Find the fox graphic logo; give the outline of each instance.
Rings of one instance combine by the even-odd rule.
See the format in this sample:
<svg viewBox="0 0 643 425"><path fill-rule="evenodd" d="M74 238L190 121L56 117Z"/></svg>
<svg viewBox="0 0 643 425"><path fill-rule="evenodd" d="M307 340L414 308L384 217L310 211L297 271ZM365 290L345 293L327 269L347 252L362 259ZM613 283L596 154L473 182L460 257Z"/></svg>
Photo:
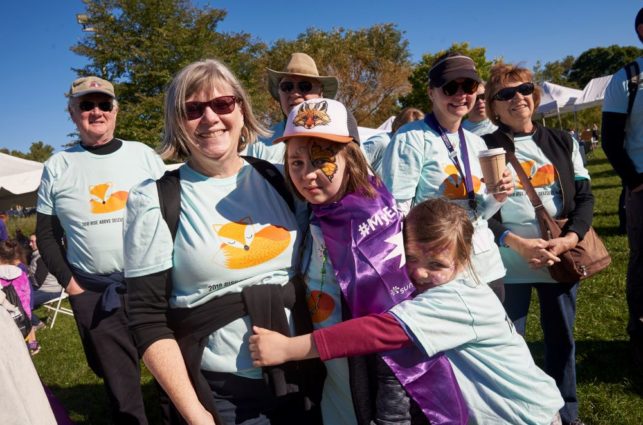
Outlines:
<svg viewBox="0 0 643 425"><path fill-rule="evenodd" d="M238 221L220 225L213 225L213 229L221 241L219 247L224 259L224 265L230 269L241 269L259 265L276 257L285 251L291 240L290 232L282 227L270 225L261 228L253 223L249 216Z"/></svg>
<svg viewBox="0 0 643 425"><path fill-rule="evenodd" d="M529 179L534 187L541 187L548 186L554 183L555 179L555 170L553 164L548 164L536 169L535 161L529 160L521 163L521 166L529 178ZM516 189L524 189L519 179L516 183Z"/></svg>
<svg viewBox="0 0 643 425"><path fill-rule="evenodd" d="M91 212L95 214L100 214L114 212L125 208L128 196L128 191L119 191L113 192L113 183L109 182L91 186L89 187L90 199L90 204Z"/></svg>
<svg viewBox="0 0 643 425"><path fill-rule="evenodd" d="M466 187L457 169L454 165L451 164L445 167L444 171L448 176L443 182L441 186L441 191L446 198L451 199L466 199L467 197ZM472 176L473 188L476 193L480 191L481 182L479 178L475 176Z"/></svg>
<svg viewBox="0 0 643 425"><path fill-rule="evenodd" d="M309 129L321 125L327 125L332 121L327 113L328 104L325 100L316 104L304 104L298 112L293 121L293 125Z"/></svg>

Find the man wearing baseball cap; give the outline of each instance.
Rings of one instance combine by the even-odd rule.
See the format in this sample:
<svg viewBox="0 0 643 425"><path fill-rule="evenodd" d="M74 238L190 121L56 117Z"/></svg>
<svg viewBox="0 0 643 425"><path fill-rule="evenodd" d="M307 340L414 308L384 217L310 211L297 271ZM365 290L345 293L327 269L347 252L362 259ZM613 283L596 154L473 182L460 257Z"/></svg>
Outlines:
<svg viewBox="0 0 643 425"><path fill-rule="evenodd" d="M160 177L166 168L152 149L138 142L127 142L114 137L118 107L114 87L110 82L93 75L74 80L68 94L68 112L78 131L80 143L54 155L45 164L38 196L36 232L41 255L47 267L69 294L69 298L89 366L104 382L112 408L113 422L120 424L147 424L140 384L140 361L133 341L128 331L125 310L127 296L123 275L122 229L128 192L135 185L147 179Z"/></svg>
<svg viewBox="0 0 643 425"><path fill-rule="evenodd" d="M602 111L602 146L608 159L623 182L626 189L625 194L626 228L630 249L630 253L626 284L626 294L629 312L628 330L634 361L639 368L643 367L643 233L643 166L643 96L641 90L643 79L643 56L638 58L615 73L606 89ZM643 42L643 8L641 8L635 19L635 31L641 42Z"/></svg>
<svg viewBox="0 0 643 425"><path fill-rule="evenodd" d="M279 102L285 118L270 129L273 133L271 137L259 139L256 143L249 145L247 153L249 155L276 163L283 163L284 155L284 145L280 144L273 146L274 139L283 136L286 123L286 118L293 108L305 101L318 98L325 98L334 99L338 90L338 79L333 76L324 76L319 74L315 61L305 53L297 52L292 54L283 71L278 71L268 68L268 89L272 97Z"/></svg>

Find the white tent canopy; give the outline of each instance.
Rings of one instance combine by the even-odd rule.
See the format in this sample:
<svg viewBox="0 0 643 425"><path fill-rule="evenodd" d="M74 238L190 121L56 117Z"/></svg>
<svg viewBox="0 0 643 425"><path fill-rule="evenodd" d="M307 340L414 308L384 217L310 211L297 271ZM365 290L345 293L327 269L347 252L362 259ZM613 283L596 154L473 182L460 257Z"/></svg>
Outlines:
<svg viewBox="0 0 643 425"><path fill-rule="evenodd" d="M26 160L2 153L0 153L0 210L7 210L18 204L28 207L36 206L37 190L40 183L43 168L43 164L35 161Z"/></svg>
<svg viewBox="0 0 643 425"><path fill-rule="evenodd" d="M576 111L600 105L602 104L606 88L610 81L612 76L608 75L609 76L598 77L591 80L587 84L579 97L576 98L574 102L574 110Z"/></svg>
<svg viewBox="0 0 643 425"><path fill-rule="evenodd" d="M574 111L574 103L577 98L581 96L583 92L580 90L562 86L552 83L546 82L541 85L542 91L540 104L537 110L538 115L546 117L558 115L562 113Z"/></svg>

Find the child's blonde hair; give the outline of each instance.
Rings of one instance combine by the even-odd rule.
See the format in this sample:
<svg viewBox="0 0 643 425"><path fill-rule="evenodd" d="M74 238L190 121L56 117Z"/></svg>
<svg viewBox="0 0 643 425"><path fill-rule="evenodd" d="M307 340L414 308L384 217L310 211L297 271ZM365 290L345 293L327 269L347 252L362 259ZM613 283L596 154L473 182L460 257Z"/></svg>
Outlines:
<svg viewBox="0 0 643 425"><path fill-rule="evenodd" d="M376 188L380 186L382 182L373 171L357 142L344 143L330 142L337 147L337 155L343 153L346 164L341 187L339 194L340 199L344 197L347 193L357 192L367 197L372 199L377 197L377 193ZM286 146L284 157L284 169L286 179L291 188L300 199L304 199L296 189L293 183L289 172L288 151L288 146ZM310 144L315 138L311 137L308 141ZM370 174L373 179L373 184L369 178Z"/></svg>
<svg viewBox="0 0 643 425"><path fill-rule="evenodd" d="M474 228L465 209L443 199L437 198L427 200L413 207L405 219L403 229L405 242L427 243L440 247L453 247L455 254L455 267L472 270L471 256L472 250L472 240Z"/></svg>

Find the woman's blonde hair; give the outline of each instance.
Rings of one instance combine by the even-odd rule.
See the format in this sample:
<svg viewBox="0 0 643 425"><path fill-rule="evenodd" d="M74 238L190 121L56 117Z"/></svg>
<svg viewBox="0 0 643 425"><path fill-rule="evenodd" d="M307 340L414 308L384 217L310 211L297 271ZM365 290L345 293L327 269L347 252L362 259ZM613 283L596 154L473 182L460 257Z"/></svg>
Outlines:
<svg viewBox="0 0 643 425"><path fill-rule="evenodd" d="M437 247L454 247L456 268L467 268L472 271L471 255L472 251L472 239L474 231L473 225L465 209L455 204L440 198L425 200L412 208L404 221L403 233L405 242L422 243L428 243Z"/></svg>
<svg viewBox="0 0 643 425"><path fill-rule="evenodd" d="M533 82L533 74L529 69L516 65L499 62L492 67L490 73L490 77L485 87L486 94L485 99L488 118L498 126L501 122L495 110L493 97L503 88L509 83ZM538 108L541 98L541 94L539 86L535 85L533 94L534 104L534 111Z"/></svg>
<svg viewBox="0 0 643 425"><path fill-rule="evenodd" d="M248 144L254 142L258 136L266 136L270 134L254 115L252 111L251 101L240 82L229 69L220 61L213 59L206 59L191 64L185 67L175 75L166 92L164 115L165 119L163 140L161 148L161 154L164 159L185 160L191 155L188 148L190 136L185 126L187 116L185 106L186 99L201 91L211 92L216 88L226 85L232 89L232 95L236 96L238 107L242 108L244 123L237 149L240 153Z"/></svg>
<svg viewBox="0 0 643 425"><path fill-rule="evenodd" d="M341 188L339 194L340 199L344 197L347 193L357 192L369 198L375 198L377 195L376 187L382 184L381 180L376 176L365 157L358 144L354 142L346 143L340 143L332 142L338 149L336 155L343 154L346 164ZM304 199L302 195L296 190L289 172L288 146L286 146L284 157L284 173L287 181L293 191L300 199ZM316 138L309 138L309 142L312 142ZM369 178L370 175L373 179L374 185Z"/></svg>

